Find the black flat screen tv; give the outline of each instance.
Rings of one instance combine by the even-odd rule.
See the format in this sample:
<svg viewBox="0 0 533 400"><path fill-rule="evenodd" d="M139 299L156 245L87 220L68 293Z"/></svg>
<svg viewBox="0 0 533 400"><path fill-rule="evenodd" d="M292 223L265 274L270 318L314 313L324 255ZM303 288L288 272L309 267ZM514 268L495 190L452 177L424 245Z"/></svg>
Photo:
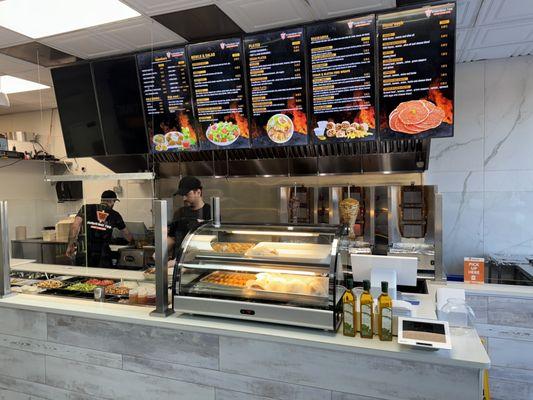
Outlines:
<svg viewBox="0 0 533 400"><path fill-rule="evenodd" d="M99 118L90 65L86 63L51 70L55 93L67 155L69 157L89 157L101 155L105 155L105 148Z"/></svg>
<svg viewBox="0 0 533 400"><path fill-rule="evenodd" d="M142 154L149 152L148 141L144 121L142 101L137 75L136 60L134 56L129 56L94 62L92 64L95 89L101 124L107 155Z"/></svg>

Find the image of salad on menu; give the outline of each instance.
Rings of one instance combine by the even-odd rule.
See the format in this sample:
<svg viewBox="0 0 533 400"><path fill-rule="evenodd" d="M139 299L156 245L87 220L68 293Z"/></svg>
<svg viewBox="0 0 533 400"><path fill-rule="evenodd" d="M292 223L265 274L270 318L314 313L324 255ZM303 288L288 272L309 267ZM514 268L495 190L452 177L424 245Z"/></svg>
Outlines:
<svg viewBox="0 0 533 400"><path fill-rule="evenodd" d="M191 70L194 99L195 114L201 126L200 137L200 149L205 150L239 148L249 148L249 131L244 94L244 82L240 39L226 39L191 45L188 50Z"/></svg>
<svg viewBox="0 0 533 400"><path fill-rule="evenodd" d="M444 3L437 5L421 7L402 12L380 15L378 21L380 36L380 126L383 139L453 137L454 107L455 23L455 3Z"/></svg>
<svg viewBox="0 0 533 400"><path fill-rule="evenodd" d="M263 147L304 145L308 143L308 133L306 107L306 92L304 64L304 30L300 28L285 30L247 36L244 41L246 60L248 71L247 75L250 101L251 105L251 134L253 147Z"/></svg>
<svg viewBox="0 0 533 400"><path fill-rule="evenodd" d="M307 27L307 37L311 61L312 93L312 111L311 126L315 143L375 140L376 120L374 87L374 51L375 19L374 15L317 24Z"/></svg>

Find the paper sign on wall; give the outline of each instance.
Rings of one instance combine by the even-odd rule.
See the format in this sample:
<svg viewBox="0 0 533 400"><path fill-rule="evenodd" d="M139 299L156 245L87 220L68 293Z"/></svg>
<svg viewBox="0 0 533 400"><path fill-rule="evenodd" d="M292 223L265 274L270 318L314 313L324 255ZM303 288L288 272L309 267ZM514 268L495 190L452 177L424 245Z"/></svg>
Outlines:
<svg viewBox="0 0 533 400"><path fill-rule="evenodd" d="M484 258L480 258L464 257L464 283L476 283L483 284L484 282L485 261Z"/></svg>

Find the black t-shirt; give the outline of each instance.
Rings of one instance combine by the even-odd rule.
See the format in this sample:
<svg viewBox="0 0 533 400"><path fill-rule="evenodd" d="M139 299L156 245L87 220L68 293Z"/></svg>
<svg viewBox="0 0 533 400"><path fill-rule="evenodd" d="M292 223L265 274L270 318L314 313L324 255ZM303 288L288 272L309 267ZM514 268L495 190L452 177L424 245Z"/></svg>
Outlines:
<svg viewBox="0 0 533 400"><path fill-rule="evenodd" d="M202 220L206 221L211 219L211 207L209 204L205 204L201 209L195 210L188 206L179 208L174 215L173 221L168 228L168 236L174 238L176 243L176 248L178 248L187 234L197 228L201 224L197 220Z"/></svg>
<svg viewBox="0 0 533 400"><path fill-rule="evenodd" d="M112 238L113 228L123 230L126 226L121 215L119 213L105 205L101 204L88 204L80 209L77 215L78 216L84 219L84 225L87 241L88 253L100 253L104 246L108 246Z"/></svg>

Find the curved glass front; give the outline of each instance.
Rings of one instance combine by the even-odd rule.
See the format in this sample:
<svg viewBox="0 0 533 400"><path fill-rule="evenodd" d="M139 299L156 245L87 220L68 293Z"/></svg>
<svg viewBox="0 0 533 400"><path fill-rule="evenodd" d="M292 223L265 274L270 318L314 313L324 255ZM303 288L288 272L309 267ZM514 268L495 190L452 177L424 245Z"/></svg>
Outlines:
<svg viewBox="0 0 533 400"><path fill-rule="evenodd" d="M249 301L270 302L279 304L323 308L327 309L333 303L335 280L329 278L335 276L335 269L338 240L336 227L277 225L262 225L230 224L216 227L211 223L202 226L184 240L179 267L180 271L179 294L184 295L204 297L226 298Z"/></svg>

